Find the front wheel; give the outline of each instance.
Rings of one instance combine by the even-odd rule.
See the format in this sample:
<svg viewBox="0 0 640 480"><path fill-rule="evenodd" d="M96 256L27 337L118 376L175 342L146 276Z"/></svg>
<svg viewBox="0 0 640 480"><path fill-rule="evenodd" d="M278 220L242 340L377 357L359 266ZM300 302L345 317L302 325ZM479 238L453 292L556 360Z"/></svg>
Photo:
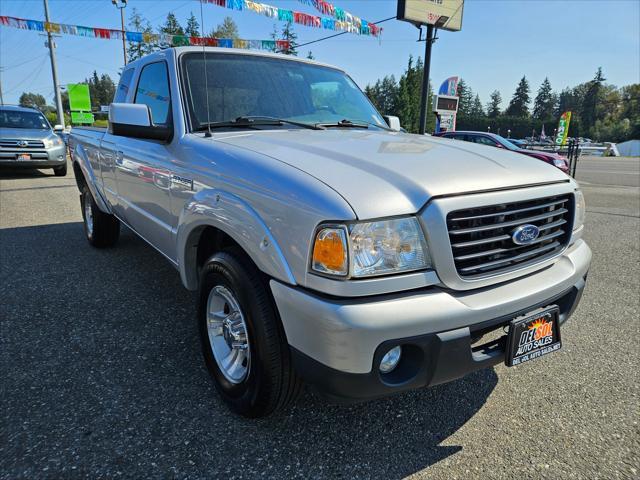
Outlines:
<svg viewBox="0 0 640 480"><path fill-rule="evenodd" d="M118 241L120 230L120 222L115 216L102 212L96 204L86 184L83 185L80 197L85 234L87 239L92 246L99 248L103 248L112 246Z"/></svg>
<svg viewBox="0 0 640 480"><path fill-rule="evenodd" d="M270 294L257 269L240 249L230 249L216 254L207 261L202 270L200 286L198 320L204 359L215 386L225 403L236 413L250 418L263 417L290 404L298 395L302 383L291 365L290 351Z"/></svg>

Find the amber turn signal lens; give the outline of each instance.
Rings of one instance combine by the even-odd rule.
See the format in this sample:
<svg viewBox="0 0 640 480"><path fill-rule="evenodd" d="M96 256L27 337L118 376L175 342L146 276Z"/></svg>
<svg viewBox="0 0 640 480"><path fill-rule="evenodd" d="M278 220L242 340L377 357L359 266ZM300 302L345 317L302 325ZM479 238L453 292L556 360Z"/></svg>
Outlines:
<svg viewBox="0 0 640 480"><path fill-rule="evenodd" d="M335 228L323 228L317 233L313 251L313 262L312 266L314 270L321 272L339 275L347 275L347 259L346 236L343 229Z"/></svg>

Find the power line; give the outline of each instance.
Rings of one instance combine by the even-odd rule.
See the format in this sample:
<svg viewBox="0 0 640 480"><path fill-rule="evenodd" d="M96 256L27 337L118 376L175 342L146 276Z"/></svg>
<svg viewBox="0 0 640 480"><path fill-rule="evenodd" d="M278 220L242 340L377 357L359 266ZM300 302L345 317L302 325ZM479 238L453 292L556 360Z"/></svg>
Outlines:
<svg viewBox="0 0 640 480"><path fill-rule="evenodd" d="M352 32L345 31L339 33L320 38L312 41L300 44L297 44L296 47L297 48L305 46L322 41L337 37ZM396 16L394 16L378 21L372 23L376 25L391 20L396 19Z"/></svg>

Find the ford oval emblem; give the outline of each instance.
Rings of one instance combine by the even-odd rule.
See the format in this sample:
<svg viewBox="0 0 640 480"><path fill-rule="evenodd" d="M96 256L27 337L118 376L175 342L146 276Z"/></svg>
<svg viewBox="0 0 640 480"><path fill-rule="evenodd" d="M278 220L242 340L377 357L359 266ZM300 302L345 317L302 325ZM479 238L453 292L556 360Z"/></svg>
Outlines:
<svg viewBox="0 0 640 480"><path fill-rule="evenodd" d="M535 225L530 224L526 224L518 227L513 231L512 236L512 240L515 244L520 245L527 245L532 243L539 237L540 233L539 228Z"/></svg>

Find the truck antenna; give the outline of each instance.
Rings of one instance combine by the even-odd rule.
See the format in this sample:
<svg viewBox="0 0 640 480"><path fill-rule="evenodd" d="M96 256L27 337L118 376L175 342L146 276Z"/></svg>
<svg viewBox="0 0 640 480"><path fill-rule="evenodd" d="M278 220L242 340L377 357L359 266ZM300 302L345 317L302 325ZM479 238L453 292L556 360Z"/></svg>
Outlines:
<svg viewBox="0 0 640 480"><path fill-rule="evenodd" d="M204 25L203 4L203 0L200 0L201 27L203 35L202 40L202 47L204 67L205 98L206 102L207 124L207 132L205 133L205 137L212 137L211 129L209 99L208 85L207 64L207 57L205 47L206 40L204 35L205 29Z"/></svg>

